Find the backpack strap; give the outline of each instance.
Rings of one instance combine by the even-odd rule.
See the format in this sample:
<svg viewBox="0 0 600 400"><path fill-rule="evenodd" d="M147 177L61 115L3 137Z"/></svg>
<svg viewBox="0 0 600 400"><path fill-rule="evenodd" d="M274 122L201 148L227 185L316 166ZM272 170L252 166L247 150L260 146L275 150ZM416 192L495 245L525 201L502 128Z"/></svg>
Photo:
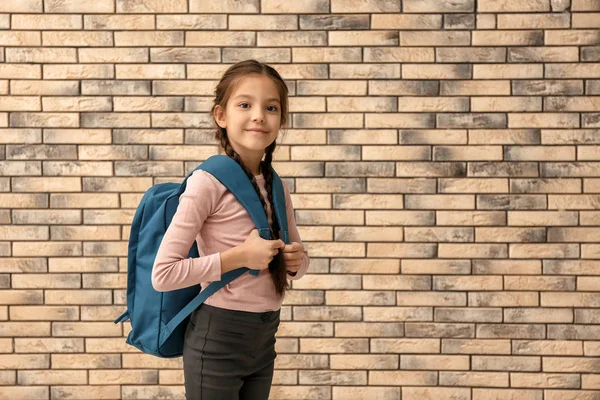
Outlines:
<svg viewBox="0 0 600 400"><path fill-rule="evenodd" d="M182 321L186 318L209 297L222 288L249 270L248 268L244 267L229 271L221 276L221 280L213 282L204 290L200 293L182 309L166 324L165 329L161 329L159 340L159 346L160 348Z"/></svg>

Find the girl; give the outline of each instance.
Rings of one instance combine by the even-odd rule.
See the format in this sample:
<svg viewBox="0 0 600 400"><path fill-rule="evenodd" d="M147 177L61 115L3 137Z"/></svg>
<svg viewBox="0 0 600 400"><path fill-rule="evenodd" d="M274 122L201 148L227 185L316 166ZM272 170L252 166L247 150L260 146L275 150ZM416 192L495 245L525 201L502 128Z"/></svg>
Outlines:
<svg viewBox="0 0 600 400"><path fill-rule="evenodd" d="M288 90L282 78L273 68L252 59L232 65L225 73L216 87L216 96L211 112L217 126L216 138L226 154L240 164L259 195L272 229L271 241L261 238L246 210L218 180L205 171L196 171L190 177L175 214L163 239L154 264L152 276L153 286L160 291L174 290L201 283L204 289L211 281L218 281L223 273L243 266L261 271L257 277L245 274L217 292L191 314L186 330L183 358L186 400L255 400L268 399L274 370L275 350L275 334L279 326L281 304L290 279L299 279L305 274L309 265L309 258L298 233L288 185L283 180L291 245L284 245L274 211L272 193L273 170L271 164L279 131L288 121ZM185 258L195 239L200 252L200 258Z"/></svg>

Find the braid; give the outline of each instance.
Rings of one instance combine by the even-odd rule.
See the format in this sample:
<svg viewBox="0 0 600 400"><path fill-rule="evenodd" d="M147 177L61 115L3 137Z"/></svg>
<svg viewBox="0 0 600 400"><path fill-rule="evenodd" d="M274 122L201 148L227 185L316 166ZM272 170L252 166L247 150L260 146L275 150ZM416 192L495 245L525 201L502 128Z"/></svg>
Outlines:
<svg viewBox="0 0 600 400"><path fill-rule="evenodd" d="M276 217L273 200L272 187L273 174L271 165L273 152L276 146L274 141L267 149L264 163L261 162L263 169L263 175L265 179L265 187L267 191L271 212L272 226L270 226L270 235L271 239L280 239L280 228ZM220 143L226 154L240 165L250 180L260 200L266 215L269 216L267 206L254 175L244 163L239 155L233 148L229 142L226 129L218 127L220 135ZM280 250L269 265L269 271L273 279L277 293L283 295L289 286L287 280L285 267Z"/></svg>
<svg viewBox="0 0 600 400"><path fill-rule="evenodd" d="M265 187L267 191L268 199L271 209L271 215L273 227L272 234L274 233L274 239L280 239L280 227L276 216L273 198L273 170L271 165L273 153L276 147L276 142L274 141L266 150L265 155L265 159L263 163L263 174L265 178ZM287 280L287 272L280 252L274 258L272 262L269 266L269 271L270 271L276 286L278 293L284 293L289 287L289 283Z"/></svg>

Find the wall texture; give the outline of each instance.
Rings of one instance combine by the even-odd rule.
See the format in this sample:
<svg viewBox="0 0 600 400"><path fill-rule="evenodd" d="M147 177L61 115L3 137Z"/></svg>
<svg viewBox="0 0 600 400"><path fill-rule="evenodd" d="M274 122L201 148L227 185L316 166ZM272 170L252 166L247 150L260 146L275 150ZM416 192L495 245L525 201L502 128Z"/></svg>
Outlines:
<svg viewBox="0 0 600 400"><path fill-rule="evenodd" d="M275 167L293 188L296 217L313 260L311 273L296 283L284 305L272 399L491 400L600 400L600 37L600 0L210 0L1 0L0 5L0 347L0 399L174 399L183 397L181 359L165 360L143 355L123 342L130 326L111 322L124 309L128 227L141 196L153 183L177 180L217 150L212 138L210 108L214 84L227 65L252 57L276 66L290 85L293 119L277 154Z"/></svg>

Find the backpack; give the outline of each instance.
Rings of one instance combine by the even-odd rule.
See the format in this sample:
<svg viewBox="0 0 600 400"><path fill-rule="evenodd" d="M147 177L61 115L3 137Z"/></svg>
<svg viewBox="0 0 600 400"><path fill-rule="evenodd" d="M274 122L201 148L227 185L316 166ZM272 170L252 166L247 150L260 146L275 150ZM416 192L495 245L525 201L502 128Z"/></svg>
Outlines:
<svg viewBox="0 0 600 400"><path fill-rule="evenodd" d="M132 328L125 342L146 353L163 358L174 358L182 355L185 331L190 314L211 295L247 271L255 277L261 272L244 267L230 271L222 275L220 281L211 282L200 294L201 284L166 292L159 292L152 287L151 277L154 261L163 237L177 209L180 195L185 191L187 180L196 170L201 169L211 174L225 186L248 211L262 239L270 239L270 230L267 217L261 202L251 182L239 164L228 156L216 155L210 157L189 174L181 184L173 183L163 183L152 186L143 196L133 218L128 245L127 308L123 314L114 320L114 324L130 319ZM282 232L282 240L289 245L289 238L284 191L280 177L273 170L273 199L276 217ZM187 257L199 257L198 244L194 242Z"/></svg>

